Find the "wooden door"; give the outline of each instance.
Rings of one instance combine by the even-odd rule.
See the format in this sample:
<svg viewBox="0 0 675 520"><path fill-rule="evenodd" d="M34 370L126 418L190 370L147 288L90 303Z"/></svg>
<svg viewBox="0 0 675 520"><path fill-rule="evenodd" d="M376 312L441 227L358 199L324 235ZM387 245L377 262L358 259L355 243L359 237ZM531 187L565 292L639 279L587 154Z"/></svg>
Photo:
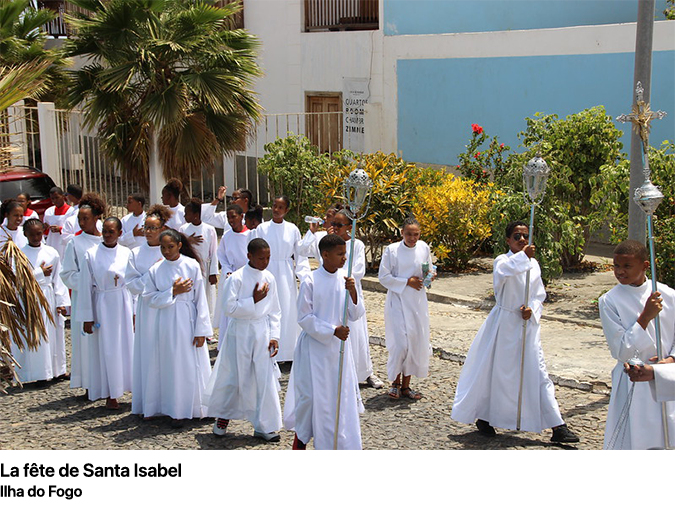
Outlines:
<svg viewBox="0 0 675 520"><path fill-rule="evenodd" d="M319 94L307 95L306 101L307 111L307 136L312 144L318 147L319 151L331 153L342 149L342 97L340 93L327 93L325 94Z"/></svg>

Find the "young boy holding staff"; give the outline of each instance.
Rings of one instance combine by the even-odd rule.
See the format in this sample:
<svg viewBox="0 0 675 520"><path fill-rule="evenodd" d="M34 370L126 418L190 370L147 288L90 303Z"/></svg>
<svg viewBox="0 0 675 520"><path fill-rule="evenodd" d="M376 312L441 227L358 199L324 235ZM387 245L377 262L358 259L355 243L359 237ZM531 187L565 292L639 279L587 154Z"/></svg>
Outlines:
<svg viewBox="0 0 675 520"><path fill-rule="evenodd" d="M340 343L344 341L344 349L340 413L338 433L338 449L362 449L359 415L363 410L349 336L349 327L342 325L345 297L347 298L348 318L353 321L365 313L364 302L359 298L354 278L348 278L344 266L346 259L346 245L343 239L334 234L325 236L319 243L322 265L301 282L298 304L298 317L302 331L298 340L289 382L284 411L284 424L286 428L295 430L293 449L305 449L307 443L314 438L314 449L334 449L335 420L337 408Z"/></svg>
<svg viewBox="0 0 675 520"><path fill-rule="evenodd" d="M563 420L554 393L554 387L546 371L540 337L540 319L546 294L539 265L534 257L536 247L528 243L530 230L524 222L516 221L506 226L506 241L510 251L495 258L493 269L494 292L496 304L481 327L470 348L458 382L452 413L453 420L468 424L475 422L479 431L488 436L496 435L495 427L513 430L517 428L521 372L523 320L527 320L524 361L522 372L521 430L534 432L553 427L552 442L569 443L578 442L579 438L568 429ZM528 305L524 306L526 279L528 270L530 274Z"/></svg>
<svg viewBox="0 0 675 520"><path fill-rule="evenodd" d="M262 239L253 239L248 245L248 263L230 275L224 285L223 312L229 319L227 329L221 329L221 348L204 396L204 402L208 407L207 415L217 418L213 428L214 435L223 436L231 419L249 420L254 425L254 436L276 443L281 437L275 432L282 427L281 409L278 392L280 371L273 358L277 355L281 312L274 278L267 269L270 257L270 246Z"/></svg>
<svg viewBox="0 0 675 520"><path fill-rule="evenodd" d="M604 333L612 356L618 362L612 372L612 388L605 430L604 449L644 449L665 447L662 417L662 406L646 382L639 380L631 385L630 376L624 370L628 360L638 358L646 365L656 361L656 335L654 317L659 316L662 347L664 362L672 361L675 354L675 290L658 282L656 292L652 292L652 282L645 276L650 264L646 247L640 242L628 240L621 243L615 248L613 260L614 273L619 283L599 298L599 310ZM666 419L668 423L670 446L675 445L675 402L666 402ZM633 374L641 372L650 372L649 368L631 370Z"/></svg>

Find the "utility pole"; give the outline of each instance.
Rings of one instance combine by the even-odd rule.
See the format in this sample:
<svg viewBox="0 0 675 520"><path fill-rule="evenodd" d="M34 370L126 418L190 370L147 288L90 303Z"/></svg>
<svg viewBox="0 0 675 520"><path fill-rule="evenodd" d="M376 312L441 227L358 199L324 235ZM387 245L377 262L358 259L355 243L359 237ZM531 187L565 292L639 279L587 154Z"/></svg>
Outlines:
<svg viewBox="0 0 675 520"><path fill-rule="evenodd" d="M653 28L655 13L655 0L638 0L634 77L632 88L640 81L644 90L643 97L644 101L648 106L650 102L652 53L653 43ZM634 191L644 183L642 141L640 135L635 132L631 132L629 209L628 238L634 240L645 243L646 239L646 215L634 201L633 197ZM633 105L637 104L637 93L633 92Z"/></svg>

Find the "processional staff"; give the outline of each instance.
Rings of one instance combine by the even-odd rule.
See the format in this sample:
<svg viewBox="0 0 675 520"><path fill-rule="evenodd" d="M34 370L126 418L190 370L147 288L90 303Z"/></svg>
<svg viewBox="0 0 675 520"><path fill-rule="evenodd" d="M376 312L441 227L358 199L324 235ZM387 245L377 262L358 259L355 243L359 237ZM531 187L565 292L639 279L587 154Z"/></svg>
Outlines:
<svg viewBox="0 0 675 520"><path fill-rule="evenodd" d="M529 234L528 245L532 245L533 237L535 206L539 205L543 200L545 193L547 180L551 169L537 151L536 156L529 161L524 167L523 176L524 198L531 206L530 213ZM517 413L516 429L520 431L521 423L524 371L524 366L527 328L528 320L523 320L520 372ZM529 307L530 279L530 269L526 274L525 299L524 308Z"/></svg>
<svg viewBox="0 0 675 520"><path fill-rule="evenodd" d="M667 115L665 111L652 112L648 103L644 102L644 89L640 81L636 84L636 103L632 108L631 114L622 114L615 119L622 123L631 122L634 130L640 137L642 144L642 158L644 181L642 185L635 190L634 201L647 216L648 237L650 257L650 263L652 283L652 292L657 292L657 283L653 227L653 215L664 197L659 188L651 182L651 173L648 156L649 138L652 119L661 119ZM654 319L657 357L660 362L663 358L663 352L661 339L659 314ZM666 449L670 448L666 403L662 401L662 418L664 437L664 445Z"/></svg>
<svg viewBox="0 0 675 520"><path fill-rule="evenodd" d="M350 174L344 183L344 188L345 192L344 196L348 210L351 215L352 223L348 269L348 277L351 277L354 257L354 249L356 230L356 224L357 220L362 219L367 213L370 201L370 193L373 183L364 169L359 165ZM345 341L341 339L340 348L338 375L338 382L334 437L334 449L338 450L338 436L341 399ZM342 325L347 327L348 313L348 303L350 298L349 291L346 289L346 295L343 314ZM367 197L368 201L365 209L361 210Z"/></svg>

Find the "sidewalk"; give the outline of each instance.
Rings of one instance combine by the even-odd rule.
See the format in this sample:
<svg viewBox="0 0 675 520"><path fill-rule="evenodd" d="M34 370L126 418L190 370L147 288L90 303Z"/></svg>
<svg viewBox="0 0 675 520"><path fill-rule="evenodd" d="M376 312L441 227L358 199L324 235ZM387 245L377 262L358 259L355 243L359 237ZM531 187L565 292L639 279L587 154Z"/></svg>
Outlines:
<svg viewBox="0 0 675 520"><path fill-rule="evenodd" d="M547 291L549 297L544 305L542 320L542 342L549 375L554 382L563 386L604 393L608 391L611 383L610 373L616 362L610 355L603 336L597 305L597 298L616 284L612 270L601 270L591 273L569 273L549 284ZM463 360L475 335L494 303L492 288L492 258L483 258L475 261L476 271L464 274L451 274L441 273L428 292L432 345L437 354L443 358L458 361ZM374 273L363 278L363 288L370 293L366 295L371 343L384 345L383 318L380 324L380 315L375 294L385 292ZM611 258L587 255L586 260L602 265L611 265Z"/></svg>

